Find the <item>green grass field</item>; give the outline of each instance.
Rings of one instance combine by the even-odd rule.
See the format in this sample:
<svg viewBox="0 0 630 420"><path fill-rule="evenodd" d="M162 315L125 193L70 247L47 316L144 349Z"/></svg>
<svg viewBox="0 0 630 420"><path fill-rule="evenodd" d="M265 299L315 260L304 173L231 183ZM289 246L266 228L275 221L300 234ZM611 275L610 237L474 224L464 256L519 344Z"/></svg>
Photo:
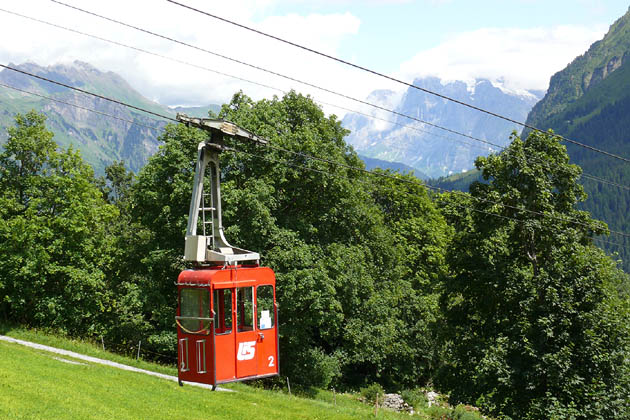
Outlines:
<svg viewBox="0 0 630 420"><path fill-rule="evenodd" d="M357 401L355 396L338 394L336 406L332 401L332 394L322 391L312 399L290 396L282 392L264 390L241 384L231 384L230 388L238 392L215 392L190 386L179 387L176 383L141 374L90 363L70 364L55 358L71 359L15 344L0 342L0 419L222 419L355 419L374 418L374 408ZM172 374L174 369L155 366L145 362L137 363L132 359L126 359L120 356L104 357L103 351L91 346L91 355ZM90 345L44 336L40 343L54 345L75 351ZM380 409L378 418L387 419L409 418L409 416ZM34 332L8 333L17 338L33 340Z"/></svg>
<svg viewBox="0 0 630 420"><path fill-rule="evenodd" d="M125 371L111 367L86 362L16 344L0 341L0 419L170 419L360 419L375 418L374 407L360 402L357 394L337 394L334 398L332 391L314 390L306 397L289 395L285 392L266 390L241 383L230 384L225 387L237 392L216 392L187 385L179 387L177 383L139 373ZM160 365L103 351L99 345L20 328L13 328L0 325L0 334L162 373L177 376L176 367ZM412 417L406 414L380 409L376 419L407 419L478 420L479 414L439 407L426 408Z"/></svg>

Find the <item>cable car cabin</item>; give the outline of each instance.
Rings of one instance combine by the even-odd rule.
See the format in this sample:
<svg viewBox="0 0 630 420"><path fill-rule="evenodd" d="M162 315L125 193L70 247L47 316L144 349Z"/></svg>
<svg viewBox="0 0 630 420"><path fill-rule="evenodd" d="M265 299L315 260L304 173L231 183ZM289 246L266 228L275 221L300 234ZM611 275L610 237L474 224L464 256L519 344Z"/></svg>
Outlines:
<svg viewBox="0 0 630 420"><path fill-rule="evenodd" d="M192 118L182 115L176 115L179 122L210 132L210 139L199 144L193 189L185 240L184 260L189 261L194 268L180 273L177 283L178 293L178 305L176 317L178 344L178 376L180 385L185 381L209 384L215 388L217 384L248 379L262 378L278 374L278 315L275 292L275 275L271 269L259 266L260 257L258 253L231 246L225 239L221 216L219 153L224 149L223 135L228 135L238 140L252 141L265 146L267 141L233 124L223 120Z"/></svg>
<svg viewBox="0 0 630 420"><path fill-rule="evenodd" d="M271 269L263 267L248 267L239 266L226 268L209 268L183 271L179 276L177 285L179 302L176 320L178 327L178 377L180 381L200 382L212 385L241 380L262 378L278 374L278 345L277 306L275 300L275 275Z"/></svg>

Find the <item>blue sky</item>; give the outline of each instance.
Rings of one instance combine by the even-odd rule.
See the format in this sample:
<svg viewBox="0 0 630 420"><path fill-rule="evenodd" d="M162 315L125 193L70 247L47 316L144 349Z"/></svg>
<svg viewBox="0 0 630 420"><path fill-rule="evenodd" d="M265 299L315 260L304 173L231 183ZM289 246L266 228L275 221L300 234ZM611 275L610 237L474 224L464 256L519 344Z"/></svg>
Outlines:
<svg viewBox="0 0 630 420"><path fill-rule="evenodd" d="M347 39L339 50L344 58L354 58L362 64L389 72L395 72L401 63L420 51L436 46L453 34L472 31L481 28L526 28L549 27L564 25L579 25L592 26L598 24L608 26L628 10L629 2L621 0L584 1L576 0L451 0L389 1L385 0L349 1L339 0L299 1L282 1L272 5L256 18L263 18L270 15L350 13L359 18L361 23L357 34Z"/></svg>
<svg viewBox="0 0 630 420"><path fill-rule="evenodd" d="M178 0L190 5L409 81L425 76L437 76L444 80L464 80L472 83L477 78L487 78L515 91L547 89L549 78L604 35L610 25L627 11L628 4L617 0L594 1L590 0L364 0L234 0L230 1ZM105 71L113 71L121 75L145 96L167 105L197 105L226 102L238 89L257 99L291 89L310 94L320 101L350 106L341 99L290 81L95 18L46 0L3 3L2 8L147 50L198 66L194 68L72 33L0 11L0 37L13 40L0 48L0 63L31 61L41 65L86 61ZM62 1L262 67L363 99L375 89L402 89L380 79L195 13L162 0L110 0L106 2ZM280 90L272 90L199 69L199 65L272 86ZM324 106L326 110L342 115L345 111Z"/></svg>

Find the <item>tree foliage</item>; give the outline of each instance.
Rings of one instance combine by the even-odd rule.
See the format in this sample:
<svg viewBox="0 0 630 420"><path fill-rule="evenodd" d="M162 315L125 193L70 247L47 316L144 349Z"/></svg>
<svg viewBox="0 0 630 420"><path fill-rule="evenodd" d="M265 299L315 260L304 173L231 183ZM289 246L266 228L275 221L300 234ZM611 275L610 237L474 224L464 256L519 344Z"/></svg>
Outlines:
<svg viewBox="0 0 630 420"><path fill-rule="evenodd" d="M180 125L168 125L159 139L164 143L137 176L130 192L129 220L121 237L125 239L122 265L125 269L122 275L128 302L132 304L136 315L129 314L125 330L142 334L155 352L172 354L176 341L174 320L176 307L176 288L174 284L180 271L186 267L183 262L183 246L194 173L198 143L206 138L202 132ZM124 339L126 334L119 338Z"/></svg>
<svg viewBox="0 0 630 420"><path fill-rule="evenodd" d="M443 249L447 228L417 180L409 188L421 196L398 205L411 207L422 203L413 216L390 215L391 222L386 222L385 207L393 207L393 197L386 196L387 185L376 186L366 173L349 167L363 167L359 158L343 141L346 132L334 116L326 118L322 110L307 97L291 92L284 97L255 102L240 92L222 110L220 115L270 140L274 147L267 148L240 142L229 143L238 151L222 153L222 189L224 225L229 242L261 253L265 263L276 271L278 282L278 296L281 314L281 353L284 373L305 385L326 386L334 381L349 384L363 384L377 379L388 385L411 383L429 378L434 365L430 327L436 320L437 306L433 288L445 266ZM173 280L182 267L181 259L197 146L206 136L191 128L169 126L163 138L164 145L139 175L133 189L133 215L150 236L139 263L146 293L150 295L152 324L164 332L175 332L172 323L175 307ZM420 233L423 229L419 220L425 212L429 215L436 231L417 238L409 237L410 249L399 246L393 230L396 223L414 223ZM437 255L430 262L418 261L422 253ZM317 157L323 160L314 160L304 155Z"/></svg>
<svg viewBox="0 0 630 420"><path fill-rule="evenodd" d="M627 418L627 377L629 337L627 303L625 308L616 291L628 279L609 258L592 245L592 236L606 233L607 227L574 207L587 197L577 182L580 172L579 167L569 164L566 150L553 135L534 132L524 141L515 136L511 145L502 154L477 159L476 164L486 182L471 184L468 206L473 210L464 214L452 210L457 201L446 200L446 207L457 230L449 257L454 277L445 284L443 298L450 334L450 359L440 379L455 400L478 404L490 413L508 419L564 419Z"/></svg>
<svg viewBox="0 0 630 420"><path fill-rule="evenodd" d="M102 325L102 319L111 298L107 285L106 271L111 262L111 249L113 241L108 227L117 215L116 209L104 202L90 166L84 163L78 153L72 150L58 150L52 135L45 127L45 117L34 112L16 116L16 126L9 128L9 139L0 157L0 278L1 309L5 316L29 325L54 327L71 333L95 333Z"/></svg>
<svg viewBox="0 0 630 420"><path fill-rule="evenodd" d="M354 151L344 143L345 131L335 116L327 117L310 98L290 91L286 96L257 102L238 92L219 115L271 141L268 147L227 139L229 149L221 155L223 213L227 239L234 245L259 252L277 276L282 373L297 385L356 389L376 382L386 389L416 388L432 382L450 394L452 401L479 405L484 411L505 419L628 419L630 286L627 276L591 242L608 228L575 207L587 197L577 181L581 168L570 164L565 150L552 134L533 133L524 141L516 137L503 153L476 160L485 181L472 184L469 192L431 196L415 177L378 170L368 173ZM50 327L72 335L102 336L121 344L142 340L142 349L175 356L176 277L186 266L182 257L198 145L208 134L182 125L168 125L160 139L164 145L135 177L118 161L106 169L104 178L98 179L75 151L58 149L40 114L18 115L0 159L0 314L6 319L28 325Z"/></svg>
<svg viewBox="0 0 630 420"><path fill-rule="evenodd" d="M239 93L221 112L222 116L268 138L275 147L266 152L244 148L249 154L237 154L228 160L227 183L235 192L256 180L264 183L270 209L267 242L261 243L240 237L248 246L262 251L267 261L278 274L278 291L285 325L281 345L286 372L304 378L319 371L342 375L346 384L364 384L377 379L386 386L399 386L429 379L433 365L434 338L431 328L436 321L437 305L433 291L445 266L444 249L448 229L417 179L410 177L375 177L349 167L364 167L359 158L342 140L347 133L333 115L326 119L321 109L308 98L291 92L283 98L255 103ZM229 220L239 231L261 232L259 225L243 229L243 207L251 204L233 202ZM405 225L417 231L404 233ZM403 214L405 209L413 209L413 213ZM312 381L324 386L327 381ZM392 188L399 191L395 197Z"/></svg>

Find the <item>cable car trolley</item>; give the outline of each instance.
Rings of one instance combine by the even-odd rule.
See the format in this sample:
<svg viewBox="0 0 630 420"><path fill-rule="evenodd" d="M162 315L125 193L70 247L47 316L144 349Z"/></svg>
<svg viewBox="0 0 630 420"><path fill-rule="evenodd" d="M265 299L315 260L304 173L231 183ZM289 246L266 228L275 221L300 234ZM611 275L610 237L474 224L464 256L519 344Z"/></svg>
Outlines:
<svg viewBox="0 0 630 420"><path fill-rule="evenodd" d="M267 145L267 141L229 122L218 119L194 118L178 114L178 121L207 131L210 135L209 139L199 144L192 196L185 240L185 260L192 262L194 268L180 272L177 283L178 293L178 305L176 317L178 345L178 378L181 386L184 381L210 384L215 389L217 384L279 375L278 345L277 306L275 296L275 275L271 269L259 266L260 254L232 246L225 239L221 216L220 176L219 155L224 148L223 136L228 135L238 139Z"/></svg>

